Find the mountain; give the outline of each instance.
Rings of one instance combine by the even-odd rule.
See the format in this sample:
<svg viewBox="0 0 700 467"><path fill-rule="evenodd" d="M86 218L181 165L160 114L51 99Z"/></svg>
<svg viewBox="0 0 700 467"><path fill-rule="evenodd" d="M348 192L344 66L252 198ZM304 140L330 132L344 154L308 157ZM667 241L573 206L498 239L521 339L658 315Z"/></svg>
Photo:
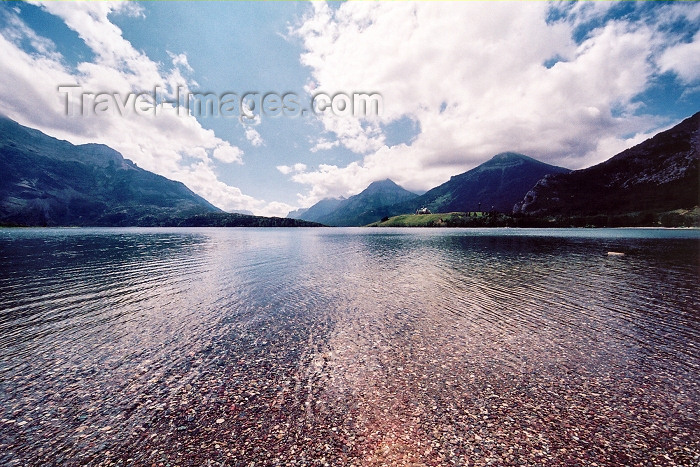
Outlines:
<svg viewBox="0 0 700 467"><path fill-rule="evenodd" d="M453 212L488 211L511 212L515 203L523 199L524 195L541 179L548 174L567 173L571 170L544 163L518 153L507 152L498 154L488 161L464 173L454 176L448 181L407 202L389 207L383 215L388 216L410 213L421 207L427 207L431 212L442 213Z"/></svg>
<svg viewBox="0 0 700 467"><path fill-rule="evenodd" d="M384 215L384 210L387 206L406 201L417 197L417 195L401 187L389 179L372 182L364 191L347 199L325 199L318 202L303 213L300 218L313 221L332 226L361 226L381 219Z"/></svg>
<svg viewBox="0 0 700 467"><path fill-rule="evenodd" d="M221 211L180 183L141 169L111 148L98 144L75 145L46 135L37 130L25 127L5 117L0 117L0 225L158 225L175 216L182 217Z"/></svg>
<svg viewBox="0 0 700 467"><path fill-rule="evenodd" d="M385 207L416 198L416 194L404 189L389 179L372 182L367 188L358 194L350 197L341 203L336 210L318 220L324 224L334 226L360 226L368 224L382 218Z"/></svg>
<svg viewBox="0 0 700 467"><path fill-rule="evenodd" d="M314 222L319 222L320 219L334 211L342 202L346 200L344 197L339 198L327 198L318 202L309 208L290 212L287 216L293 218ZM300 210L302 214L297 214Z"/></svg>
<svg viewBox="0 0 700 467"><path fill-rule="evenodd" d="M538 182L514 208L514 212L539 216L556 215L571 216L660 211L669 211L679 209L691 209L700 204L699 191L698 155L700 151L700 111L674 127L614 156L608 160L597 165L565 174L549 175Z"/></svg>
<svg viewBox="0 0 700 467"><path fill-rule="evenodd" d="M142 169L116 151L104 145L96 144L75 145L49 136L37 130L25 127L5 117L0 117L0 225L47 226L210 226L275 227L319 226L319 224L294 219L254 216L248 211L240 213L225 213L191 191L183 184Z"/></svg>
<svg viewBox="0 0 700 467"><path fill-rule="evenodd" d="M292 211L291 211L287 214L286 218L301 219L301 216L309 209L305 208L299 208L299 209Z"/></svg>

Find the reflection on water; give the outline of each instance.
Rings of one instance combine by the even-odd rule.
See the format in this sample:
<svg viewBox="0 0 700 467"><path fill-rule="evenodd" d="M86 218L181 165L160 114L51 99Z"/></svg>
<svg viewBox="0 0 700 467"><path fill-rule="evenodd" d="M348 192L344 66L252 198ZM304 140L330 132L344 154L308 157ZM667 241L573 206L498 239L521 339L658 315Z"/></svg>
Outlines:
<svg viewBox="0 0 700 467"><path fill-rule="evenodd" d="M699 232L658 230L200 229L1 229L0 234L0 465L251 465L508 465L693 465L699 462L700 300L698 296ZM607 256L608 251L624 252L625 256Z"/></svg>

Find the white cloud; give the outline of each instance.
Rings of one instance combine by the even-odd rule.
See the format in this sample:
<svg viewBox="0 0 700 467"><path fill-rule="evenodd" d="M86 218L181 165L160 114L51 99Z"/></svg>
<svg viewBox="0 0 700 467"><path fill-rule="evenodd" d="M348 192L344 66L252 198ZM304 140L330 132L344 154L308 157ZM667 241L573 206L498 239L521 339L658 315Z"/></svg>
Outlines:
<svg viewBox="0 0 700 467"><path fill-rule="evenodd" d="M235 162L242 163L242 151L238 148L229 145L221 145L214 149L213 153L213 157L225 163L231 163Z"/></svg>
<svg viewBox="0 0 700 467"><path fill-rule="evenodd" d="M281 165L276 167L280 172L286 175L293 173L299 173L304 172L307 168L306 164L301 163L297 163L292 166Z"/></svg>
<svg viewBox="0 0 700 467"><path fill-rule="evenodd" d="M245 137L253 146L258 147L263 145L264 141L261 136L255 128L248 126L245 130Z"/></svg>
<svg viewBox="0 0 700 467"><path fill-rule="evenodd" d="M264 145L264 141L261 135L254 127L260 125L262 121L260 114L255 114L253 109L245 102L243 104L243 114L240 118L240 122L244 128L246 138L254 147L258 147ZM252 116L252 117L245 116L247 115Z"/></svg>
<svg viewBox="0 0 700 467"><path fill-rule="evenodd" d="M266 202L242 193L240 189L230 186L219 180L211 165L204 162L199 162L187 167L182 168L181 177L187 179L200 188L198 193L213 204L227 211L247 210L259 215L285 217L287 213L296 207L280 202Z"/></svg>
<svg viewBox="0 0 700 467"><path fill-rule="evenodd" d="M693 83L700 80L700 31L694 35L692 42L686 43L681 43L673 47L666 49L658 61L662 71L671 71L677 73L682 80L687 83Z"/></svg>
<svg viewBox="0 0 700 467"><path fill-rule="evenodd" d="M324 138L319 138L311 149L311 152L316 152L324 150L329 150L340 145L340 141L336 140L334 141L330 141Z"/></svg>
<svg viewBox="0 0 700 467"><path fill-rule="evenodd" d="M185 53L177 54L168 51L167 53L171 57L172 63L175 67L182 67L189 72L194 72L193 68L189 64L187 56Z"/></svg>
<svg viewBox="0 0 700 467"><path fill-rule="evenodd" d="M182 182L194 191L224 210L245 209L261 214L280 214L280 203L270 204L243 194L239 189L219 181L212 158L227 163L241 163L243 151L204 128L193 116L179 115L168 105L158 114L120 116L116 113L95 117L65 116L65 97L56 89L60 85L75 85L88 92L111 92L124 96L159 86L172 96L177 86L182 86L185 92L192 83L182 76L180 70L192 71L185 54L171 54L173 68L166 69L135 48L123 37L120 29L109 20L109 14L144 15L141 7L131 2L83 2L75 3L48 2L40 4L45 10L61 18L67 26L75 31L96 56L93 62L80 62L74 70L68 67L51 41L38 35L21 21L16 12L6 12L9 20L0 32L0 93L0 107L7 116L21 123L74 143L99 142L109 145L145 169ZM26 51L21 47L22 41L28 41L33 50Z"/></svg>
<svg viewBox="0 0 700 467"><path fill-rule="evenodd" d="M294 32L303 40L302 63L311 68L313 80L308 87L332 95L337 92L377 92L383 95L383 113L377 118L364 119L321 117L325 132L311 151L318 151L340 145L364 156L344 167L323 164L309 172L289 173L292 180L308 186L309 191L299 197L302 205L308 205L325 196L351 195L372 181L387 177L410 189L427 189L483 162L500 151L515 150L548 162L578 169L615 155L607 151L625 147L630 141L626 135L636 135L632 140L644 139L666 122L651 116L633 117L639 109L633 98L646 89L658 70L654 62L669 43L668 33L658 26L664 14L677 17L684 10L675 5L657 9L657 22L631 22L624 19L601 21L612 7L605 2L554 4L542 2L346 2L334 9L323 3L313 3L313 10ZM695 43L670 48L660 63L686 79L698 72ZM417 122L420 132L410 143L387 147L380 126L405 117ZM599 23L579 45L573 38L577 27L586 22ZM558 21L547 21L552 8L560 8L564 18ZM549 68L544 64L555 57L560 61Z"/></svg>
<svg viewBox="0 0 700 467"><path fill-rule="evenodd" d="M14 15L7 14L5 18L7 23L3 33L6 39L17 45L26 39L35 53L53 60L59 60L63 57L56 51L56 46L50 39L40 36L23 22L19 18L16 14Z"/></svg>

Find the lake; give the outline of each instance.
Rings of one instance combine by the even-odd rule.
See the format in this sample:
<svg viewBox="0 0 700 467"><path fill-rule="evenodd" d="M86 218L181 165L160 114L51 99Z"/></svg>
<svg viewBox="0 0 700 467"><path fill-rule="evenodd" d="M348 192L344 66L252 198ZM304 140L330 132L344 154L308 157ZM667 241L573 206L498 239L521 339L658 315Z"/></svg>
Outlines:
<svg viewBox="0 0 700 467"><path fill-rule="evenodd" d="M161 465L165 466L312 465L697 465L700 460L700 298L699 289L700 231L649 229L222 229L67 229L0 229L0 465Z"/></svg>

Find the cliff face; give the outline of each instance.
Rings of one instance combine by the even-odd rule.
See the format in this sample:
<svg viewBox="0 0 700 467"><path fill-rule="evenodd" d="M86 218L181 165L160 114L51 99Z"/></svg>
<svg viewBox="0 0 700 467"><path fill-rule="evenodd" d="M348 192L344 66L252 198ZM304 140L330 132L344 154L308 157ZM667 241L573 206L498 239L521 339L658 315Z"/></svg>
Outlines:
<svg viewBox="0 0 700 467"><path fill-rule="evenodd" d="M700 112L696 114L676 126L595 166L565 174L548 175L538 182L514 208L514 212L536 215L574 215L611 214L655 210L668 210L693 208L699 204L698 161L700 150Z"/></svg>
<svg viewBox="0 0 700 467"><path fill-rule="evenodd" d="M156 225L172 218L221 211L180 183L139 168L116 151L106 146L97 144L75 145L46 135L36 130L25 127L7 118L0 118L0 223L22 225Z"/></svg>

